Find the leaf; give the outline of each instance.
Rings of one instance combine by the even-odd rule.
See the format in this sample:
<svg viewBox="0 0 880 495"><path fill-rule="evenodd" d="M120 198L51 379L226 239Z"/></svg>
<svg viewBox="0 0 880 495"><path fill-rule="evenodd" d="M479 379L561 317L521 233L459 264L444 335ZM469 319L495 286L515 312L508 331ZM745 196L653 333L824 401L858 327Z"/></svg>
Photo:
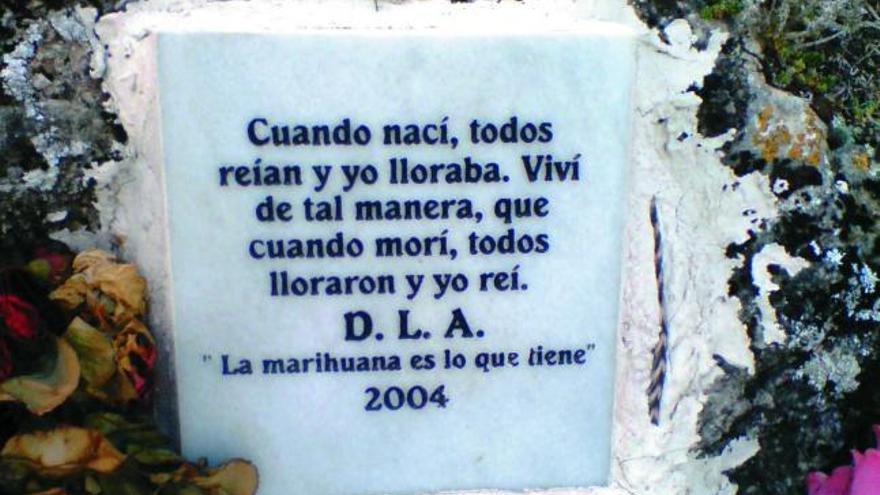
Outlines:
<svg viewBox="0 0 880 495"><path fill-rule="evenodd" d="M51 477L60 477L86 469L102 473L111 473L126 459L99 431L76 427L59 427L51 430L13 436L0 452L0 456L8 458L17 458L27 461L30 467L42 476Z"/></svg>
<svg viewBox="0 0 880 495"><path fill-rule="evenodd" d="M102 476L98 478L98 484L100 485L101 495L153 495L155 492L154 488L147 481L142 479L138 476L126 471L107 476Z"/></svg>
<svg viewBox="0 0 880 495"><path fill-rule="evenodd" d="M146 450L162 450L171 452L172 443L166 436L159 432L149 418L130 418L112 413L98 413L89 415L85 420L85 426L100 431L121 450L129 454Z"/></svg>
<svg viewBox="0 0 880 495"><path fill-rule="evenodd" d="M107 403L119 405L124 405L137 399L138 395L129 379L120 373L116 373L106 384L99 388L89 387L88 390L89 394Z"/></svg>
<svg viewBox="0 0 880 495"><path fill-rule="evenodd" d="M57 353L54 369L49 374L37 374L18 376L7 380L0 385L0 401L16 401L23 402L32 413L42 415L54 409L64 402L77 388L80 376L80 365L76 354L72 347L64 340L56 337Z"/></svg>
<svg viewBox="0 0 880 495"><path fill-rule="evenodd" d="M206 492L196 486L190 485L173 484L163 485L156 495L206 495Z"/></svg>
<svg viewBox="0 0 880 495"><path fill-rule="evenodd" d="M96 495L101 493L101 489L100 485L97 481L93 476L90 475L85 477L84 482L84 489L88 494Z"/></svg>
<svg viewBox="0 0 880 495"><path fill-rule="evenodd" d="M139 463L147 465L159 465L177 463L182 460L178 454L168 449L148 449L146 450L141 450L133 454L132 457Z"/></svg>
<svg viewBox="0 0 880 495"><path fill-rule="evenodd" d="M108 412L101 412L88 415L84 422L85 427L100 431L104 436L109 437L118 431L135 427L139 423L133 423L120 414Z"/></svg>
<svg viewBox="0 0 880 495"><path fill-rule="evenodd" d="M125 431L120 437L124 441L130 444L136 445L140 448L163 448L170 445L168 438L164 435L151 427L138 430Z"/></svg>
<svg viewBox="0 0 880 495"><path fill-rule="evenodd" d="M91 414L86 418L84 423L87 428L94 429L99 431L106 436L110 436L121 429L130 428L132 424L126 418L119 414L106 412Z"/></svg>
<svg viewBox="0 0 880 495"><path fill-rule="evenodd" d="M116 372L115 355L112 342L106 335L93 327L77 316L70 324L63 337L73 348L78 356L81 368L82 376L91 387L101 387L111 379Z"/></svg>
<svg viewBox="0 0 880 495"><path fill-rule="evenodd" d="M13 459L0 457L0 493L21 493L25 482L30 472L27 461L19 459Z"/></svg>

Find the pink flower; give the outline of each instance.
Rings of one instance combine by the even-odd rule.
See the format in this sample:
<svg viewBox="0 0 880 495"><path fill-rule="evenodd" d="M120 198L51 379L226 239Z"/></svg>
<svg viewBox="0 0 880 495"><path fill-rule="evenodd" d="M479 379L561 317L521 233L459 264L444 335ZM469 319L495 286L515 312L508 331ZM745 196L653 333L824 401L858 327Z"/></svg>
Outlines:
<svg viewBox="0 0 880 495"><path fill-rule="evenodd" d="M807 477L806 482L809 495L875 495L880 493L880 452L876 449L868 449L864 454L853 450L854 467L845 466L836 468L830 476L820 472L812 472ZM880 446L880 425L875 425L873 429L876 436L878 446Z"/></svg>
<svg viewBox="0 0 880 495"><path fill-rule="evenodd" d="M808 495L849 495L852 477L852 468L844 466L836 468L830 476L820 472L813 472L808 474L807 479Z"/></svg>
<svg viewBox="0 0 880 495"><path fill-rule="evenodd" d="M849 493L857 495L880 492L880 452L876 449L869 449L863 454L854 451L855 466L851 488ZM877 441L879 447L880 445L880 425L875 425L873 428Z"/></svg>

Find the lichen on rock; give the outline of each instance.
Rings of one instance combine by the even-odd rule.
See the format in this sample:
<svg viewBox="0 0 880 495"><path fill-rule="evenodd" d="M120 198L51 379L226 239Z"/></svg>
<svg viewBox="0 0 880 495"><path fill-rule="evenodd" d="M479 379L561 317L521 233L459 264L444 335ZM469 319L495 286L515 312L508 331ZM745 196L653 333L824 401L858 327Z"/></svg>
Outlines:
<svg viewBox="0 0 880 495"><path fill-rule="evenodd" d="M98 14L94 8L70 7L52 11L27 10L28 14L7 23L17 27L3 42L12 48L3 56L2 79L3 95L0 99L0 127L6 130L0 139L0 151L5 157L0 169L0 258L12 258L25 246L40 242L53 231L65 228L72 230L97 229L97 215L94 209L94 183L88 179L87 170L99 163L114 159L118 154L119 144L125 142L125 133L115 122L115 117L104 110L105 96L91 68L92 53L100 48L93 33L93 24ZM6 12L6 20L14 14Z"/></svg>
<svg viewBox="0 0 880 495"><path fill-rule="evenodd" d="M702 90L701 133L717 134L736 127L736 137L723 148L725 162L741 177L756 173L768 176L779 211L778 217L757 223L746 241L729 245L728 255L740 263L730 281L730 294L741 301L740 317L748 329L756 365L753 373L718 359L725 373L712 388L701 415L701 452L713 455L740 438L756 438L762 447L754 457L728 473L742 494L802 495L806 472L845 463L852 445L867 446L866 432L879 419L880 397L875 385L880 379L880 304L875 293L880 259L877 222L880 217L880 183L876 152L878 144L876 112L880 81L876 80L878 17L875 3L864 1L782 0L774 1L675 2L677 14L698 22L723 22L732 36ZM756 265L767 246L777 246L806 264L794 273L775 263ZM759 277L772 280L770 294L763 293L755 268L767 271ZM767 338L774 329L782 330L780 338ZM643 11L650 18L656 9Z"/></svg>

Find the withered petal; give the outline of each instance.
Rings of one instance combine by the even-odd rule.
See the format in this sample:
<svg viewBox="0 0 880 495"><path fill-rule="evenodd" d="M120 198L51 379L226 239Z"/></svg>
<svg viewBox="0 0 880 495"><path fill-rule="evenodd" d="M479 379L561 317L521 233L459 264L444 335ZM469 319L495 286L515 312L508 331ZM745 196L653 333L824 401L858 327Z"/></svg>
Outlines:
<svg viewBox="0 0 880 495"><path fill-rule="evenodd" d="M211 490L212 495L254 495L258 487L258 472L255 466L249 462L239 459L235 459L209 471L207 476L194 478L193 483L202 488Z"/></svg>
<svg viewBox="0 0 880 495"><path fill-rule="evenodd" d="M59 477L85 469L105 473L113 472L127 457L121 453L98 431L76 427L64 426L50 430L18 435L9 439L1 452L0 456L18 458L27 461L34 470L47 477Z"/></svg>
<svg viewBox="0 0 880 495"><path fill-rule="evenodd" d="M105 251L96 249L96 250L83 251L74 258L72 265L74 272L78 273L84 271L89 268L115 262L115 257L111 254Z"/></svg>
<svg viewBox="0 0 880 495"><path fill-rule="evenodd" d="M115 353L112 342L107 335L90 325L78 317L73 319L63 337L74 349L79 359L83 378L91 387L101 387L111 379L116 371Z"/></svg>
<svg viewBox="0 0 880 495"><path fill-rule="evenodd" d="M62 338L55 337L57 349L57 356L54 368L50 373L18 376L9 379L0 384L0 401L16 401L23 402L32 413L39 415L44 414L54 409L65 401L77 389L81 372L79 362L76 354L72 347Z"/></svg>

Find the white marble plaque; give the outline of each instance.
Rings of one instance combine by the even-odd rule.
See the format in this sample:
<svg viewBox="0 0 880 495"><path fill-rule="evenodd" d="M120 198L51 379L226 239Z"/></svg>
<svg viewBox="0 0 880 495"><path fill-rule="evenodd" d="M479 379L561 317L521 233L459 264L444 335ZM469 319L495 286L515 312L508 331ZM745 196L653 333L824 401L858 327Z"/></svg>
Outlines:
<svg viewBox="0 0 880 495"><path fill-rule="evenodd" d="M157 39L181 436L185 454L218 460L238 456L252 459L261 471L261 494L353 495L422 493L449 490L578 487L606 484L609 474L623 212L628 151L629 98L634 62L633 39L613 28L592 26L568 31L494 35L423 30L309 31L286 35L162 32Z"/></svg>

